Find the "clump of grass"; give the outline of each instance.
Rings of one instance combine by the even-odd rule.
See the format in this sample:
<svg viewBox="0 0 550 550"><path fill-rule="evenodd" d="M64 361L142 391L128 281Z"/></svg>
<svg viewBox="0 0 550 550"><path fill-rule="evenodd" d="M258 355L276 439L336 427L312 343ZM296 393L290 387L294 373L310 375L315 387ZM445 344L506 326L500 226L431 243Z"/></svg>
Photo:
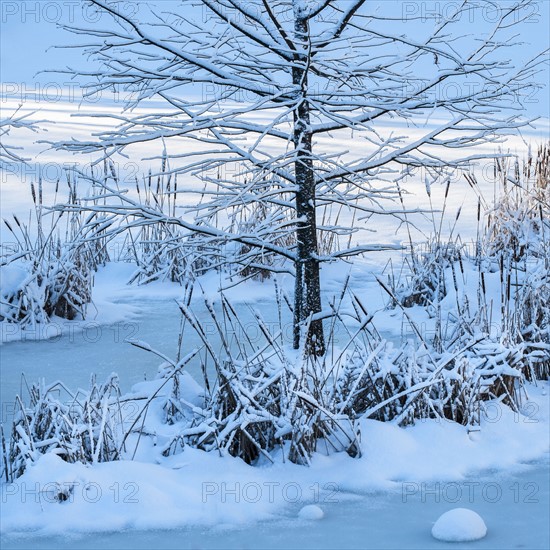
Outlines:
<svg viewBox="0 0 550 550"><path fill-rule="evenodd" d="M28 402L17 396L15 402L14 417L11 428L11 436L7 444L2 430L2 475L7 482L11 482L22 475L26 469L42 455L48 453L54 453L67 462L97 463L119 459L119 447L117 443L117 426L120 415L118 379L112 375L104 384L97 384L93 378L89 392L72 393L60 381L50 385L34 384L28 390Z"/></svg>
<svg viewBox="0 0 550 550"><path fill-rule="evenodd" d="M131 258L137 265L137 269L129 282L136 282L140 284L147 284L154 281L169 281L183 284L189 276L193 261L192 247L186 245L188 240L180 231L169 224L160 222L145 225L136 233L129 229L127 233L127 240L130 244ZM161 212L169 217L175 217L178 204L178 185L177 174L170 173L167 158L163 156L160 172L155 176L150 172L141 182L136 178L135 187L140 203L146 208ZM112 167L113 177L117 178Z"/></svg>
<svg viewBox="0 0 550 550"><path fill-rule="evenodd" d="M401 307L407 317L406 309L414 305L424 307L433 319L435 329L431 337L425 341L425 348L435 355L466 346L480 338L479 342L455 364L446 369L448 382L431 387L428 408L423 405L409 416L411 421L428 411L465 424L479 412L481 402L495 397L517 410L521 403L521 387L524 379L548 379L550 361L549 250L547 237L550 233L548 189L550 144L540 146L535 156L530 151L524 163L499 158L495 162L494 172L500 191L487 215L487 223L483 225L482 200L478 202L478 238L473 255L461 247L459 236L444 243L434 222L434 236L423 250L411 243L411 255L407 260L410 276L398 280L390 273L389 284L382 283L388 292L390 307ZM394 390L381 384L379 379L379 391L386 395ZM468 173L467 178L472 187L477 188L475 177ZM416 366L409 366L405 369L411 375L418 371ZM384 383L396 387L402 387L397 381ZM385 409L384 413L388 418L396 412ZM477 287L470 283L477 280Z"/></svg>
<svg viewBox="0 0 550 550"><path fill-rule="evenodd" d="M167 454L184 444L202 449L238 457L251 465L261 459L274 462L274 454L282 453L283 457L300 464L308 464L312 455L321 443L329 450L347 451L351 456L359 454L359 446L353 424L349 417L339 412L328 402L322 390L323 373L321 365L302 350L296 355L291 354L282 343L282 327L272 334L258 312L253 313L261 339L250 339L233 305L222 295L220 314L207 299L205 303L212 325L217 328L217 336L221 343L221 352L217 352L211 336L204 332L202 325L189 307L182 303L182 313L187 323L202 341L205 350L201 360L205 391L205 399L202 408L192 407L187 403L176 399L175 410L191 412L191 421L182 427L176 439L166 446ZM227 334L244 334L243 339L228 340ZM175 396L170 400L173 407Z"/></svg>
<svg viewBox="0 0 550 550"><path fill-rule="evenodd" d="M550 376L550 215L550 142L540 146L535 154L530 150L525 160L521 163L517 158L513 163L498 162L495 166L495 173L503 191L487 218L486 244L487 256L497 260L501 276L501 305L504 336L508 342L519 345L525 350L524 373L530 379L544 379Z"/></svg>
<svg viewBox="0 0 550 550"><path fill-rule="evenodd" d="M448 291L445 273L448 268L455 263L462 261L464 254L464 246L459 236L453 237L461 212L461 207L457 210L448 239L443 239L443 224L447 211L447 203L450 187L450 180L446 181L443 207L438 222L433 213L433 209L430 185L426 185L426 192L431 205L433 233L425 243L414 243L409 232L409 240L410 252L405 258L397 279L392 269L388 276L388 283L395 298L392 304L393 308L399 305L409 308L416 305L428 308L431 315L435 314L434 308L444 299ZM399 189L401 201L404 207L404 199Z"/></svg>
<svg viewBox="0 0 550 550"><path fill-rule="evenodd" d="M535 155L530 149L527 156L522 162L517 158L504 157L495 161L494 173L500 192L493 207L487 217L487 226L485 236L485 245L489 255L496 256L501 252L518 262L526 256L548 258L548 237L550 230L550 142L539 147Z"/></svg>
<svg viewBox="0 0 550 550"><path fill-rule="evenodd" d="M44 204L42 179L37 186L32 182L30 188L34 208L27 224L14 215L12 221L4 220L4 224L15 240L15 245L9 254L2 257L0 264L7 279L19 279L10 285L3 286L1 299L0 320L19 324L23 326L46 322L54 315L68 319L85 318L87 306L90 302L94 270L106 260L105 241L97 234L92 241L87 238L94 232L100 222L95 215L86 217L82 214L49 213ZM68 203L74 205L78 204L77 180L67 175ZM56 198L59 191L59 180L55 188Z"/></svg>

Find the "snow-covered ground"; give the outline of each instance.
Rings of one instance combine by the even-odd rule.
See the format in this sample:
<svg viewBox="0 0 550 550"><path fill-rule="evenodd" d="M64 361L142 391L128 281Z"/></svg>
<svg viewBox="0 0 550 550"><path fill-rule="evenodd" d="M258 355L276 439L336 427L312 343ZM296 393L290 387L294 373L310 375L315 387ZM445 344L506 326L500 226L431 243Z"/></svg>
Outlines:
<svg viewBox="0 0 550 550"><path fill-rule="evenodd" d="M446 421L423 421L410 428L364 419L361 424L362 457L354 460L344 453L328 456L317 454L309 468L288 463L251 467L239 460L187 448L182 453L164 459L152 444L141 445L135 460L93 465L67 464L54 455L45 455L14 484L2 486L1 532L3 548L84 547L278 547L298 545L305 547L440 548L447 547L430 536L432 525L443 512L460 506L472 509L484 517L489 535L477 544L480 548L547 548L549 543L547 519L549 503L549 384L541 381L538 386L528 385L521 415L498 403L488 403L479 432L469 434L465 427ZM93 300L98 313L85 322L60 321L45 331L51 338L39 341L34 333L7 335L0 349L2 361L1 401L4 421L9 418L15 393L20 393L22 371L30 383L43 376L47 383L61 378L69 388L88 387L90 373L96 373L100 382L113 371L118 372L123 392L140 391L154 383L159 359L124 342L125 337L140 338L171 357L175 354L180 316L175 302L182 288L168 283L129 288L124 284L134 269L129 264L111 264L97 274ZM402 320L383 310L384 298L370 271L373 265L356 263L350 270L354 291L363 297L380 322L387 336L399 338L403 329ZM252 304L268 316L273 313L272 284L249 282L228 290L229 297L248 315L246 303ZM324 270L325 299L338 292L347 273L341 266L329 266ZM301 507L316 503L326 514L309 530L312 521L298 517ZM206 295L213 296L224 281L211 274L200 281ZM68 490L65 503L55 500L59 490Z"/></svg>
<svg viewBox="0 0 550 550"><path fill-rule="evenodd" d="M155 529L143 531L129 523L122 527L113 528L103 533L69 533L61 535L39 536L34 532L1 534L2 548L144 548L290 548L298 546L304 548L443 548L460 549L464 548L511 549L515 548L542 549L549 547L550 539L546 522L549 512L549 490L548 459L519 466L512 472L489 472L479 475L473 475L457 483L450 482L441 484L414 482L403 486L398 482L392 490L337 495L334 502L319 502L325 513L324 519L315 522L298 518L299 504L291 503L276 517L260 523L244 522L239 525L191 526L167 530ZM475 510L484 518L489 532L485 538L475 543L446 543L435 540L430 533L432 526L441 513L456 507L464 507ZM66 504L58 505L66 510Z"/></svg>

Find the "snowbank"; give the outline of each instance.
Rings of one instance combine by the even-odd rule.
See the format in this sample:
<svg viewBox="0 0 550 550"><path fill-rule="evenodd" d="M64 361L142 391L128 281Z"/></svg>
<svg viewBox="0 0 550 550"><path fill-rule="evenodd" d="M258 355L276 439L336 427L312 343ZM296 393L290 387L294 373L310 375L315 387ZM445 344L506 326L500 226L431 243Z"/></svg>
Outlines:
<svg viewBox="0 0 550 550"><path fill-rule="evenodd" d="M303 506L342 501L362 493L366 499L376 490L399 490L431 480L468 480L473 473L485 469L511 468L522 469L521 463L539 458L549 451L548 382L529 387L529 399L524 415L516 414L506 407L494 404L492 416L484 420L477 438L470 438L466 428L450 422L427 421L404 430L391 423L363 420L361 424L363 458L353 459L343 453L327 456L315 454L310 468L288 463L250 467L240 460L186 447L182 453L165 458L160 453L156 437L141 443L136 460L97 464L92 466L65 463L57 456L45 455L13 484L1 484L1 529L3 533L32 532L39 535L133 529L172 528L193 525L214 526L243 525L272 518L288 517L289 510L295 516ZM134 442L129 442L130 453Z"/></svg>

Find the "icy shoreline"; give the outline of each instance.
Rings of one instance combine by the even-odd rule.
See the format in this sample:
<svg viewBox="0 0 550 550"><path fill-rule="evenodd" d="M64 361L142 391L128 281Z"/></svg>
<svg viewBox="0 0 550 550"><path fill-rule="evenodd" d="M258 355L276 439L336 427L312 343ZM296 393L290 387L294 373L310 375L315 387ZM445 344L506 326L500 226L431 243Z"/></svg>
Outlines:
<svg viewBox="0 0 550 550"><path fill-rule="evenodd" d="M44 536L125 530L172 529L188 526L243 526L261 521L287 518L297 506L312 503L332 507L350 500L362 499L374 492L400 492L403 499L428 498L439 491L439 501L449 504L459 490L461 498L472 499L474 503L495 499L494 491L511 492L511 488L471 483L488 471L494 480L530 470L526 462L545 460L548 452L548 386L546 382L528 388L529 396L527 416L513 413L508 407L493 405L491 415L482 421L481 431L472 436L465 427L449 422L426 421L405 429L392 424L363 419L361 426L363 458L353 459L343 453L327 456L316 453L309 468L288 463L269 466L252 467L235 458L218 456L187 447L182 453L166 458L160 457L153 444L142 445L136 461L120 461L93 465L67 464L53 454L44 455L14 484L2 484L2 513L1 530L4 535L22 533ZM528 487L518 486L516 498L532 497ZM58 502L59 488L68 489L66 501Z"/></svg>
<svg viewBox="0 0 550 550"><path fill-rule="evenodd" d="M311 522L297 518L299 506L292 505L276 519L270 521L252 522L236 525L193 526L171 529L156 528L143 530L130 527L99 533L76 533L72 530L58 535L39 535L35 532L2 532L0 539L2 548L10 549L37 548L146 548L242 548L247 547L280 548L299 546L303 548L332 548L336 546L350 548L449 548L448 544L437 541L430 536L431 526L439 514L456 506L468 506L478 511L486 520L490 531L488 537L474 545L479 548L549 548L550 536L542 525L532 519L548 517L550 497L549 492L549 463L547 458L541 462L523 466L518 472L493 472L490 476L470 477L468 488L473 486L474 502L469 498L470 490L462 483L461 499L457 501L448 488L455 489L456 483L441 484L437 491L434 484L427 484L412 496L398 490L350 496L334 504L324 503L325 518L310 529ZM471 544L456 543L453 548L472 548ZM495 488L500 489L501 495L495 499ZM484 490L488 499L482 496Z"/></svg>
<svg viewBox="0 0 550 550"><path fill-rule="evenodd" d="M359 512L381 514L387 523L393 506L407 500L412 519L418 512L413 503L425 504L439 495L429 515L421 505L424 523L409 519L420 537L401 547L441 547L423 538L440 513L455 505L456 490L460 491L460 500L474 507L494 505L502 501L509 512L516 510L506 504L523 504L539 518L544 518L549 495L542 490L547 474L549 443L549 382L538 382L537 386L527 383L523 410L519 414L496 402L488 402L479 432L469 434L466 427L447 421L426 420L408 428L366 419L361 420L361 458L353 459L343 453L329 455L315 454L310 468L289 463L251 467L233 457L223 457L186 447L182 453L164 459L151 438L141 445L136 459L92 465L68 464L52 454L43 456L13 485L1 484L2 511L1 518L2 547L48 546L61 547L76 543L82 549L89 533L91 546L105 545L102 537L121 549L128 540L137 548L136 540L145 532L144 540L153 539L160 528L164 547L169 547L178 533L206 546L243 546L242 535L252 525L265 535L265 547L290 544L280 532L299 532L305 523L295 518L301 506L316 503L326 512L321 533L354 516L360 524ZM176 285L158 285L142 288L123 288L125 265L110 266L100 277L96 298L102 316L110 311L124 319L133 311L142 331L150 330L170 346L178 331L168 335L160 320L171 326L177 320L163 311L180 293ZM71 377L98 371L98 350L113 361L114 344L111 334L108 340L87 343L89 348L65 345L64 354L73 363L75 349L79 350L78 368L66 383L73 386ZM2 346L2 358L16 357L24 345L32 347L33 361L40 367L40 377L65 379L58 363L44 366L49 348L58 359L56 347L64 341L15 343ZM388 538L365 542L365 529L348 540L347 546L395 547L406 542L395 539L392 526L374 520L367 527ZM369 296L373 310L383 307L374 290L376 285L360 270L354 287ZM255 283L233 291L235 300L262 300L267 286ZM129 363L120 380L127 383L130 371L143 381L143 375L125 350L131 347L119 340L117 356ZM336 291L345 274L333 272L328 291ZM3 384L2 400L5 405L13 397L11 384ZM322 547L325 539L300 540L300 546ZM545 547L544 533L527 543L527 547ZM390 313L383 312L382 320L398 335L400 327L392 324ZM203 281L206 292L215 293L219 281ZM4 366L3 382L19 375L15 363L10 375ZM523 527L522 536L534 537L532 523ZM202 536L206 528L216 530L205 543ZM144 360L156 371L158 364L143 353ZM64 502L58 502L59 489L67 490ZM516 486L507 481L517 475L523 480ZM529 501L533 496L531 483L535 483L537 503ZM500 498L491 503L494 490L501 490ZM138 392L153 381L135 386ZM483 545L497 544L490 536ZM534 469L524 464L534 461L538 464ZM115 363L104 368L118 370ZM378 508L379 501L389 504ZM529 480L532 472L537 481Z"/></svg>

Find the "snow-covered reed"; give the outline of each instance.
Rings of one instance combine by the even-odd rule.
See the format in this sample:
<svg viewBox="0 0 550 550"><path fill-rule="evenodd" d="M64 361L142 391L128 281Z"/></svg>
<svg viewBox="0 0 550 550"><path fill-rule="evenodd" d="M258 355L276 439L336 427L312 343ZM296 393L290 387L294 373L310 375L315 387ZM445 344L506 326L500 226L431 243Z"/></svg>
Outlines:
<svg viewBox="0 0 550 550"><path fill-rule="evenodd" d="M44 192L42 182L40 178L37 185L31 182L30 189L34 206L27 224L14 215L12 221L4 220L5 226L13 239L12 246L8 247L0 260L2 275L0 321L19 323L22 327L47 322L53 315L68 319L85 318L87 306L91 299L93 271L108 260L105 240L101 234L101 220L98 216L63 212L52 214L44 204L43 198ZM80 200L77 189L79 181L67 174L68 203L77 205ZM59 194L60 181L56 181L55 198Z"/></svg>
<svg viewBox="0 0 550 550"><path fill-rule="evenodd" d="M519 407L518 384L524 377L531 380L547 378L549 374L550 352L550 249L547 242L550 231L550 176L549 172L550 144L544 144L534 156L530 151L524 162L496 159L494 170L499 191L484 223L480 201L478 207L478 238L471 250L456 237L444 242L434 222L434 236L427 246L420 248L411 243L411 253L406 262L406 277L396 277L393 271L388 275L388 284L382 283L390 298L390 307L400 307L405 311L414 306L421 306L434 321L435 329L426 343L435 353L443 353L478 339L481 343L470 350L467 364L478 364L472 373L457 375L465 380L460 386L467 393L472 393L473 387L480 384L479 375L489 364L501 374L489 384L486 379L475 392L501 398L514 407ZM474 188L477 180L468 174L468 180ZM456 419L456 413L452 411L451 418ZM455 218L455 224L460 214L460 209Z"/></svg>
<svg viewBox="0 0 550 550"><path fill-rule="evenodd" d="M14 416L8 441L2 428L2 448L1 457L2 476L7 482L11 482L24 473L28 466L37 460L42 454L54 453L67 462L97 463L119 459L118 435L123 421L119 398L120 394L116 375L112 375L104 384L99 384L92 378L90 391L73 393L59 381L47 386L43 384L33 384L28 390L28 402L20 396L16 396Z"/></svg>

